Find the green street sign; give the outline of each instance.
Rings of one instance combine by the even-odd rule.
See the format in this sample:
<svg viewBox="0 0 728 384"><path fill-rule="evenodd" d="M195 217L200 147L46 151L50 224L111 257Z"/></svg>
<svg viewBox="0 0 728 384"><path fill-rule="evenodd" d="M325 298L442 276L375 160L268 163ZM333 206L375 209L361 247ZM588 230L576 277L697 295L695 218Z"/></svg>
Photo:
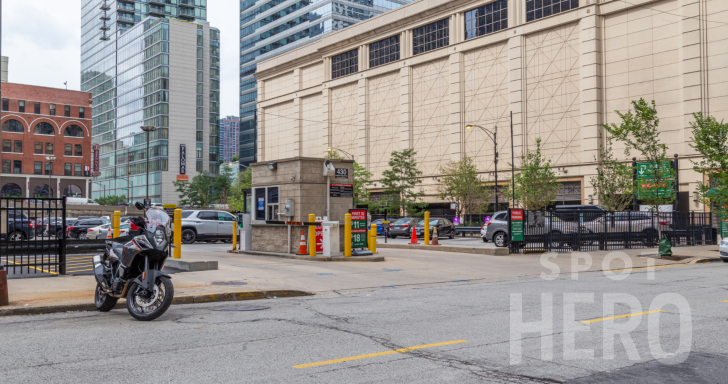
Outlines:
<svg viewBox="0 0 728 384"><path fill-rule="evenodd" d="M351 209L350 212L352 218L351 225L352 249L359 248L368 248L367 237L367 209Z"/></svg>
<svg viewBox="0 0 728 384"><path fill-rule="evenodd" d="M721 221L721 238L728 238L728 221Z"/></svg>
<svg viewBox="0 0 728 384"><path fill-rule="evenodd" d="M659 170L654 163L636 163L636 177L638 185L638 189L637 194L639 199L655 197L668 198L672 195L674 181L671 176L671 169L672 165L670 161L665 161L660 164ZM655 174L659 175L655 181Z"/></svg>
<svg viewBox="0 0 728 384"><path fill-rule="evenodd" d="M524 214L523 210L519 209L510 209L510 232L511 242L517 242L524 241Z"/></svg>

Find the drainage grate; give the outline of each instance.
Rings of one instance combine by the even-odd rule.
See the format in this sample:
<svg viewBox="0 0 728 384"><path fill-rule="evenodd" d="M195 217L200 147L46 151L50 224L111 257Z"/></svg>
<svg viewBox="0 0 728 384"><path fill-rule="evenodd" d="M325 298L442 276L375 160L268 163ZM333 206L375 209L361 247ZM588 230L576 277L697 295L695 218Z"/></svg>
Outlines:
<svg viewBox="0 0 728 384"><path fill-rule="evenodd" d="M236 281L214 281L216 282L212 282L211 285L224 286L233 286L244 285L248 284L246 282Z"/></svg>
<svg viewBox="0 0 728 384"><path fill-rule="evenodd" d="M214 308L211 310L218 311L253 311L269 309L269 307L259 306L248 306L244 307L232 307L218 308Z"/></svg>

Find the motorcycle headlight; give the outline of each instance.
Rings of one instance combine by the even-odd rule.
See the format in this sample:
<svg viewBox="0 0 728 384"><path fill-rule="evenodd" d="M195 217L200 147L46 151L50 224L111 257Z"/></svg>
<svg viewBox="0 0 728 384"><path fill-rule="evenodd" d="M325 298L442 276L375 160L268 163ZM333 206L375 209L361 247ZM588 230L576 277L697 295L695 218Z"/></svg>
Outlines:
<svg viewBox="0 0 728 384"><path fill-rule="evenodd" d="M164 231L162 228L158 228L155 232L154 238L157 245L162 245L162 244L165 240L165 236Z"/></svg>

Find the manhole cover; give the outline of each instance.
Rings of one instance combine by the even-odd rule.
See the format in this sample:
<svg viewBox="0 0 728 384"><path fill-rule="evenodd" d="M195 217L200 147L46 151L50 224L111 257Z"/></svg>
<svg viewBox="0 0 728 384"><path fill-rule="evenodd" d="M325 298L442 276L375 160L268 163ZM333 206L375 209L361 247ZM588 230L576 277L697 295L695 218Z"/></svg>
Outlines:
<svg viewBox="0 0 728 384"><path fill-rule="evenodd" d="M253 311L269 309L269 307L259 306L248 306L244 307L232 307L218 308L214 308L211 310L218 311Z"/></svg>
<svg viewBox="0 0 728 384"><path fill-rule="evenodd" d="M229 286L244 285L248 284L246 282L234 281L214 281L216 282L212 282L211 285L224 286Z"/></svg>

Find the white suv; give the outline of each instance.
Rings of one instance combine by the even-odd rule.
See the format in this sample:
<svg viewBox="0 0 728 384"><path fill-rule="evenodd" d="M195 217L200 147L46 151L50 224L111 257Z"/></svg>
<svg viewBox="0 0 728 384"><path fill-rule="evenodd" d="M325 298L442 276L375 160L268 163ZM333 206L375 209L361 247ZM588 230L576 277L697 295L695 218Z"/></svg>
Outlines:
<svg viewBox="0 0 728 384"><path fill-rule="evenodd" d="M236 222L236 217L228 212L211 210L182 210L182 242L186 244L190 244L196 241L202 241L215 242L219 240L228 242L232 240L233 222Z"/></svg>

